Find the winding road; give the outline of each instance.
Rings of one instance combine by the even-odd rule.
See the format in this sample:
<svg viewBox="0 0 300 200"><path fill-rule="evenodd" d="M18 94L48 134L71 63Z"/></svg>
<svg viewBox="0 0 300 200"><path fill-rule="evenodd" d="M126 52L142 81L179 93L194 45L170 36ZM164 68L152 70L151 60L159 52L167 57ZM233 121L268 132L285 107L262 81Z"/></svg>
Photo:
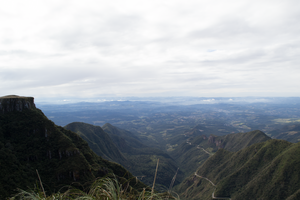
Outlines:
<svg viewBox="0 0 300 200"><path fill-rule="evenodd" d="M212 198L215 199L227 199L231 200L231 198L227 197L216 197L215 198L214 193L216 189L216 186L212 181L205 177L198 175L195 171L195 176L200 177L198 178L203 178L210 182L215 188L212 194ZM199 149L203 150L203 151L211 156L214 155L198 145L197 146L196 148ZM186 141L187 144L192 145L192 144L189 140L188 138Z"/></svg>
<svg viewBox="0 0 300 200"><path fill-rule="evenodd" d="M207 151L203 148L199 147L199 145L195 148L200 149L201 149L205 152L210 155L214 155L213 154Z"/></svg>
<svg viewBox="0 0 300 200"><path fill-rule="evenodd" d="M205 152L210 155L214 155L213 154L207 151L203 148L199 147L199 146L198 144L196 148L199 149L201 149ZM192 145L192 144L189 140L188 138L186 141L187 144Z"/></svg>
<svg viewBox="0 0 300 200"><path fill-rule="evenodd" d="M215 198L214 193L216 189L216 186L212 181L205 177L198 175L195 171L195 176L206 179L208 181L212 184L215 188L212 194L212 198L215 199L227 199L231 200L231 198L227 197L216 197Z"/></svg>
<svg viewBox="0 0 300 200"><path fill-rule="evenodd" d="M212 181L205 177L203 177L199 175L195 172L195 176L197 176L201 178L203 178L207 180L215 187L217 186L212 182Z"/></svg>

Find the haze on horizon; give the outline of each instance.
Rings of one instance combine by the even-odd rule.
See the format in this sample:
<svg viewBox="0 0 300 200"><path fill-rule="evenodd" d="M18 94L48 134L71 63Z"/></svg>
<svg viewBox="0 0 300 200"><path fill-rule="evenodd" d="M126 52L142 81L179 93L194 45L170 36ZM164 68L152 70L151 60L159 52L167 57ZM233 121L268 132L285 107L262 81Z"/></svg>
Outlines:
<svg viewBox="0 0 300 200"><path fill-rule="evenodd" d="M123 97L137 96L144 97L190 96L201 97L238 97L253 96L266 97L270 96L283 97L291 96L300 97L300 25L300 0L266 0L262 1L236 0L221 1L193 0L188 1L178 0L153 1L123 0L104 1L88 0L84 1L72 0L60 1L14 0L2 3L0 10L0 96L13 94L43 98L95 98L108 96Z"/></svg>

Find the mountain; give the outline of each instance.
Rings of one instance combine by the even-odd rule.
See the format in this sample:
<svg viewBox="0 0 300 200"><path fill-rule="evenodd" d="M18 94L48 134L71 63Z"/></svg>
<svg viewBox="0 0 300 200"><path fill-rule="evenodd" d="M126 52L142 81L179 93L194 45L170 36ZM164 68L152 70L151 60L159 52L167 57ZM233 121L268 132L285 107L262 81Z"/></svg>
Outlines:
<svg viewBox="0 0 300 200"><path fill-rule="evenodd" d="M203 123L199 124L198 124L191 129L180 132L179 133L170 135L166 138L166 142L168 143L167 148L169 152L173 151L175 147L179 145L184 141L185 141L190 138L190 139L195 138L198 136L206 135L207 136L212 135L216 136L220 136L239 132L235 127L227 125L224 121L219 121L215 119L213 120L208 120Z"/></svg>
<svg viewBox="0 0 300 200"><path fill-rule="evenodd" d="M295 200L300 198L300 176L299 172L300 166L300 143L292 143L282 140L272 139L264 142L252 145L236 152L231 152L224 149L220 149L203 164L198 168L196 172L183 181L177 189L183 199L211 199L211 196L218 197L229 197L233 200L247 199L265 199L280 200L282 199Z"/></svg>
<svg viewBox="0 0 300 200"><path fill-rule="evenodd" d="M177 164L168 154L161 150L156 148L149 147L141 142L137 136L130 132L116 127L110 124L105 124L102 128L109 136L116 146L118 151L120 151L127 161L127 169L133 174L145 183L149 185L153 183L157 162L159 158L159 164L157 177L156 181L157 185L160 185L164 189L169 187L170 183L178 168ZM105 141L111 141L106 138L100 138L104 141L93 140L94 134L90 134L90 130L95 129L100 130L102 127L95 127L94 125L76 122L70 124L66 126L66 128L77 127L77 130L80 130L80 134L84 139L87 138L87 141L92 141L99 146L103 143L109 143ZM179 170L175 184L179 184L182 179L183 181L183 174L181 170ZM94 150L95 145L90 147ZM112 161L118 162L116 159ZM69 129L75 131L75 129Z"/></svg>
<svg viewBox="0 0 300 200"><path fill-rule="evenodd" d="M147 146L141 142L141 141L136 135L129 131L122 129L116 127L108 123L102 126L102 127L105 132L107 132L114 142L122 152L130 153L131 152L137 148L146 148Z"/></svg>
<svg viewBox="0 0 300 200"><path fill-rule="evenodd" d="M161 150L157 148L149 147L141 142L137 136L130 132L119 128L107 123L102 128L110 135L126 157L126 158L132 162L132 167L128 169L134 174L138 174L138 176L142 177L143 182L147 184L151 184L153 182L157 160L159 158L159 166L158 171L157 178L156 182L164 187L169 187L171 181L177 170L177 177L175 183L175 185L180 183L183 179L183 173L180 169L179 171L177 163L168 154Z"/></svg>
<svg viewBox="0 0 300 200"><path fill-rule="evenodd" d="M76 133L83 139L88 142L89 146L95 153L103 158L119 163L123 165L128 165L128 161L127 160L119 150L112 140L111 138L101 127L88 124L80 122L74 122L65 126L64 128L68 130L72 131Z"/></svg>
<svg viewBox="0 0 300 200"><path fill-rule="evenodd" d="M253 131L245 133L234 133L226 135L220 136L216 136L212 135L208 136L204 135L201 135L194 138L192 137L186 137L186 141L182 143L177 147L170 154L179 164L181 169L188 175L196 171L196 169L219 149L222 148L231 151L237 151L256 143L263 142L270 139L267 135L260 131L256 130L257 131Z"/></svg>
<svg viewBox="0 0 300 200"><path fill-rule="evenodd" d="M130 179L134 178L125 168L118 164L106 160L97 155L88 147L88 143L82 139L79 135L73 132L56 125L45 116L42 111L36 108L33 97L22 97L14 95L0 97L0 164L1 168L0 185L0 198L3 199L14 193L17 188L26 189L34 187L34 183L38 183L37 169L46 191L51 194L53 192L58 190L67 185L81 185L86 187L97 177L103 177L113 172L117 177L122 177ZM139 181L134 188L141 188L146 186Z"/></svg>

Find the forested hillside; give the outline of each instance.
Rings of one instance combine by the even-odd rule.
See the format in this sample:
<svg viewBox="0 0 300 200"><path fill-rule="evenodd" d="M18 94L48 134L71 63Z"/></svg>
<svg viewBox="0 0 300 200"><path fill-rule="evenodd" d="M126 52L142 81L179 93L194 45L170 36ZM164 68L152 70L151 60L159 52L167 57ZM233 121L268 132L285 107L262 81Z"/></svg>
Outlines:
<svg viewBox="0 0 300 200"><path fill-rule="evenodd" d="M298 137L298 128L297 119L288 119L290 124L282 126L283 119L267 118L268 123L263 130L269 130L267 135L260 130L246 131L252 129L243 123L232 121L228 123L223 123L228 119L244 119L225 114L211 113L207 110L202 114L203 120L192 122L196 115L176 119L177 114L171 113L152 113L153 118L149 117L138 117L141 121L132 121L135 125L131 128L132 132L107 123L103 127L81 122L73 122L64 127L57 126L44 115L42 111L36 108L33 97L21 97L13 95L0 98L0 163L2 172L0 178L0 198L8 197L15 193L16 188L26 189L38 187L39 175L48 196L71 185L87 192L92 182L101 177L115 177L121 184L129 180L133 191L141 190L156 181L155 189L161 191L167 191L174 186L181 199L210 199L216 197L236 199L285 199L294 200L300 198L299 167L300 144L276 139L269 137L284 138L297 143ZM244 116L252 116L247 110ZM216 116L223 120L213 120ZM155 170L159 159L158 171ZM263 117L251 117L256 120ZM247 125L251 125L248 118ZM194 127L189 126L196 123ZM154 177L157 171L156 180ZM181 114L187 116L187 113Z"/></svg>
<svg viewBox="0 0 300 200"><path fill-rule="evenodd" d="M122 177L132 179L133 177L125 168L118 164L105 160L98 156L89 148L88 143L75 133L67 130L61 127L57 126L44 115L41 110L35 108L33 98L26 98L14 96L10 97L0 98L0 163L1 167L0 186L0 198L2 199L15 193L17 188L26 189L34 187L38 180L37 170L43 182L47 195L59 190L64 186L73 185L88 187L94 181L96 177L102 177L112 173L118 177ZM135 188L140 188L146 186L134 179Z"/></svg>
<svg viewBox="0 0 300 200"><path fill-rule="evenodd" d="M262 132L257 130L258 131L253 131L245 133L235 133L222 136L209 135L209 136L202 134L202 136L200 131L197 137L186 137L186 140L172 151L170 154L177 162L180 166L180 168L184 171L186 175L190 175L192 173L211 156L219 149L225 149L231 151L237 151L256 143L263 142L267 140L272 139L266 135Z"/></svg>
<svg viewBox="0 0 300 200"><path fill-rule="evenodd" d="M171 156L165 152L159 149L148 146L139 141L139 140L135 135L128 131L120 129L109 124L105 124L102 129L101 127L88 124L84 123L79 123L75 122L65 126L65 128L73 131L79 133L80 136L88 141L92 149L96 152L101 148L107 148L105 152L110 152L109 155L113 152L122 152L121 156L126 159L127 162L121 161L127 169L142 181L150 186L153 182L158 158L159 160L159 164L156 181L157 185L156 189L166 190L169 186L175 173L177 172L177 178L174 184L178 184L184 178L182 170L178 170L178 166ZM103 135L107 134L111 137L113 142L115 146L111 145L112 146L108 148L107 147L112 141ZM114 159L111 157L113 161L117 162L121 159L117 157Z"/></svg>
<svg viewBox="0 0 300 200"><path fill-rule="evenodd" d="M295 200L300 198L300 184L299 180L300 156L300 143L295 144L282 140L271 139L265 142L252 145L236 152L230 152L221 148L202 165L189 177L181 183L177 190L184 199L211 199L213 192L215 197L229 197L233 200L248 199L266 199L279 200L284 199Z"/></svg>

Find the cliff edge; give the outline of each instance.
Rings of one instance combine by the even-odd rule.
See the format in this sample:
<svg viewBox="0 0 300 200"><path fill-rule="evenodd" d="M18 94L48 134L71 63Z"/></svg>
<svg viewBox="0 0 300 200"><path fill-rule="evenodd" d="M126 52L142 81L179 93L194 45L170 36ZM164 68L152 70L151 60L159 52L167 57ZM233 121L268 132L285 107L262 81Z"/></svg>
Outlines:
<svg viewBox="0 0 300 200"><path fill-rule="evenodd" d="M23 111L25 109L35 109L36 107L34 103L34 98L32 97L26 97L14 95L10 95L6 96L0 97L0 114L4 114L10 112L18 111L19 112Z"/></svg>

